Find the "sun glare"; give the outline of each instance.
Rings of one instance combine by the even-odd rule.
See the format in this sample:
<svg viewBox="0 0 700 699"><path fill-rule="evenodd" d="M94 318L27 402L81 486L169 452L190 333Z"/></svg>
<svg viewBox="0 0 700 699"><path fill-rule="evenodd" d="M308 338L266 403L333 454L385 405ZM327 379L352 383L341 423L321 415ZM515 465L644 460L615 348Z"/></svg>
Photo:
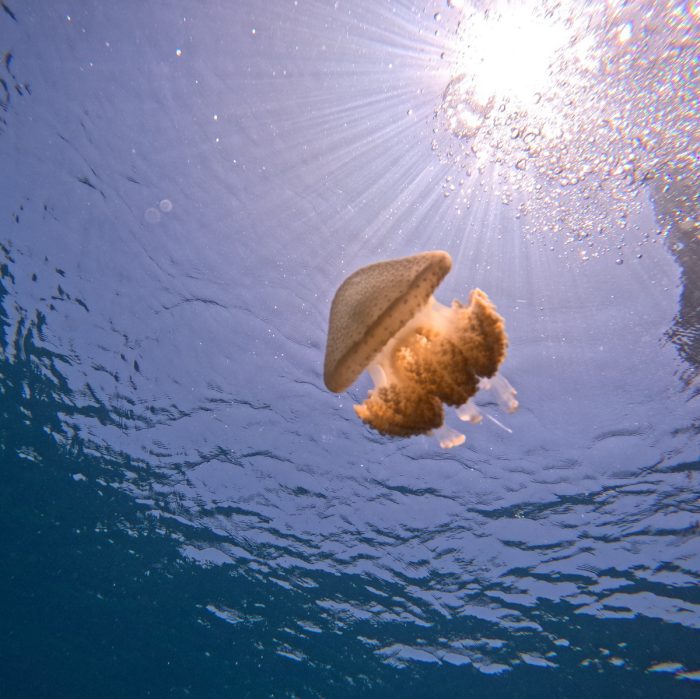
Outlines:
<svg viewBox="0 0 700 699"><path fill-rule="evenodd" d="M572 88L578 71L570 69L575 64L579 72L596 69L592 62L591 39L561 3L551 8L545 3L510 3L505 1L488 10L466 10L453 44L453 77L445 92L445 115L451 132L461 137L474 137L495 111L517 114L521 121L525 117L543 131L555 133L563 127L558 99L551 99L554 92L561 91L561 75L567 73L568 88Z"/></svg>
<svg viewBox="0 0 700 699"><path fill-rule="evenodd" d="M562 23L539 15L537 7L530 4L504 6L475 16L463 36L457 67L459 73L471 77L474 99L483 106L499 99L517 101L523 108L532 107L537 103L539 93L546 89L552 73L557 52L566 46L570 30Z"/></svg>

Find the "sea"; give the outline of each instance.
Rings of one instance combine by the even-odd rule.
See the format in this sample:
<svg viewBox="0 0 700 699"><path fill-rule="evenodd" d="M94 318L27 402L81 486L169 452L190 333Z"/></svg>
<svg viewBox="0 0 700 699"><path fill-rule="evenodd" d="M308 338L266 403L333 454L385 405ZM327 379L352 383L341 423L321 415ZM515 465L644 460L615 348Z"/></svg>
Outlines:
<svg viewBox="0 0 700 699"><path fill-rule="evenodd" d="M700 227L698 149L700 10L695 2L500 3L495 0L347 0L193 1L2 0L0 4L0 698L243 697L568 698L572 697L700 697ZM446 423L465 434L465 444L444 450L433 436L386 438L362 423L352 410L374 386L366 373L344 393L331 393L323 381L330 302L343 280L364 264L443 249L454 264L434 296L446 305L481 287L504 317L510 344L501 372L517 390L518 411L505 413L489 393L476 396L482 423L463 423L448 409ZM543 76L517 65L546 47ZM517 88L532 76L542 80L532 104Z"/></svg>

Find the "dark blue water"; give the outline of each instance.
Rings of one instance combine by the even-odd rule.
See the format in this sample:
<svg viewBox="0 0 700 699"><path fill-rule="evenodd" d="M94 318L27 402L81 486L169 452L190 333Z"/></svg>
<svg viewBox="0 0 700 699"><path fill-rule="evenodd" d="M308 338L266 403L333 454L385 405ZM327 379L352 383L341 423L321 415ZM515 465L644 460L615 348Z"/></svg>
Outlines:
<svg viewBox="0 0 700 699"><path fill-rule="evenodd" d="M697 696L700 666L699 409L697 375L697 199L681 197L688 226L657 190L639 195L624 234L581 243L556 235L526 236L514 209L487 195L495 180L458 211L442 189L454 167L432 151L433 112L446 85L434 15L444 5L173 2L165 6L4 2L0 16L0 243L0 557L0 697L247 696L253 697L444 696ZM366 378L342 396L327 393L321 376L329 300L347 272L374 260L436 247L450 251L455 267L438 294L443 303L480 285L507 320L512 345L503 372L519 390L520 412L485 423L468 429L466 446L444 452L429 438L386 440L363 428L351 409L370 386Z"/></svg>

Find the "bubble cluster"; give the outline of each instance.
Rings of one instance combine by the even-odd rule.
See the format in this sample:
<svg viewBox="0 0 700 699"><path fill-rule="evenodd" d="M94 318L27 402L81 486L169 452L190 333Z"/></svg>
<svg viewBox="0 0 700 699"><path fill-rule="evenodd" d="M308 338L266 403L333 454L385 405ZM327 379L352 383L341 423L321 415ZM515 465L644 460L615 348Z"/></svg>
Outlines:
<svg viewBox="0 0 700 699"><path fill-rule="evenodd" d="M648 2L603 2L585 5L571 2L543 3L514 15L513 6L464 11L453 41L452 76L435 111L433 150L444 160L463 170L465 183L456 189L454 177L443 184L444 195L455 197L455 207L467 206L477 190L485 190L507 205L514 204L527 232L564 234L569 241L591 241L592 254L607 246L592 241L619 241L648 194L674 199L673 221L700 232L697 197L700 190L700 71L696 56L700 38L700 18L689 4Z"/></svg>

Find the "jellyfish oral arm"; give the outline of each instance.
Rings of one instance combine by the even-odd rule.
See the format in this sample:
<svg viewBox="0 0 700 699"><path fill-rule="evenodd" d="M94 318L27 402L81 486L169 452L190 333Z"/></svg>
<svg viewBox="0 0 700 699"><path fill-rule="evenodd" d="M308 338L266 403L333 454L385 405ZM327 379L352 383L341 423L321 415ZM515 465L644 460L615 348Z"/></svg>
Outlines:
<svg viewBox="0 0 700 699"><path fill-rule="evenodd" d="M444 449L464 444L464 435L444 424L443 404L456 407L457 416L463 421L478 424L484 418L472 398L479 390L493 393L501 408L512 413L518 406L515 389L496 371L505 356L507 341L503 321L486 295L478 289L471 293L467 306L455 301L450 308L438 302L431 296L399 333L392 337L368 365L367 370L374 384L367 401L356 409L357 414L372 427L385 434L400 436L419 434L433 434Z"/></svg>

